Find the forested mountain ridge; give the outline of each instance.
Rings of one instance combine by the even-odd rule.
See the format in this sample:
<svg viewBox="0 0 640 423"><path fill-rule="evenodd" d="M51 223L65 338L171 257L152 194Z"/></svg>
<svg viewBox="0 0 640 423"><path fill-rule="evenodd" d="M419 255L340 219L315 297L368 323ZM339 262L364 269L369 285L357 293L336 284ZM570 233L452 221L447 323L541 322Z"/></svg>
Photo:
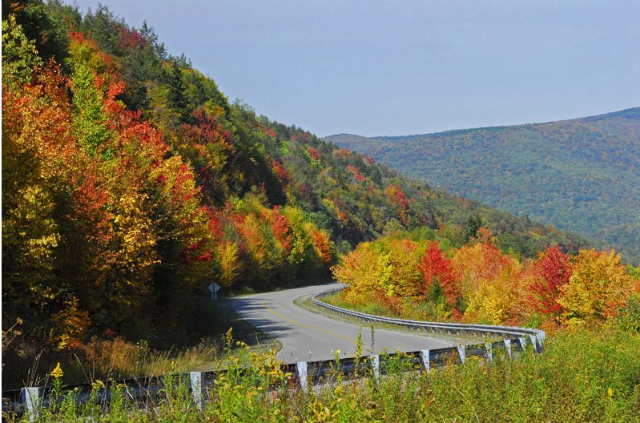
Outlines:
<svg viewBox="0 0 640 423"><path fill-rule="evenodd" d="M200 333L194 304L208 297L206 287L213 281L229 289L272 289L311 275L327 275L338 254L385 233L407 230L428 232L446 245L459 246L472 239L483 225L496 235L496 243L506 254L532 256L548 245L558 245L572 252L587 244L581 238L431 189L427 184L409 179L367 157L335 146L297 127L286 126L257 115L248 105L230 102L211 79L192 67L188 59L169 55L150 27L132 28L104 7L83 15L76 8L54 1L46 4L36 0L19 3L3 2L3 130L2 220L3 330L20 320L23 334L8 351L27 360L45 346L60 350L73 349L92 335L146 340L152 345L172 345Z"/></svg>
<svg viewBox="0 0 640 423"><path fill-rule="evenodd" d="M460 130L421 135L369 138L343 134L324 138L341 146L367 154L392 167L459 195L480 201L491 206L584 235L607 247L615 247L626 259L636 262L640 260L640 146L640 107L597 116L548 123Z"/></svg>

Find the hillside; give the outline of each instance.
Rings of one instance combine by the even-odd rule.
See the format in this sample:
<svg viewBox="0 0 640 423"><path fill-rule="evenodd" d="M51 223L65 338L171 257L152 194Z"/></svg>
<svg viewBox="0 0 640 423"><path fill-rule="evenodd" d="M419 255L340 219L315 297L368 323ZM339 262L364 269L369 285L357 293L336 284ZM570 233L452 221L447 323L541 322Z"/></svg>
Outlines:
<svg viewBox="0 0 640 423"><path fill-rule="evenodd" d="M275 289L315 277L327 277L339 254L352 250L358 243L404 229L427 232L444 243L457 248L474 237L482 225L494 232L499 248L513 255L534 256L550 243L572 252L587 244L581 238L432 189L425 183L409 179L363 155L336 147L297 127L286 126L257 115L248 105L229 101L213 80L192 67L188 59L168 54L151 27L133 28L104 7L83 15L75 7L33 0L24 4L3 2L2 220L3 331L19 325L19 334L2 347L14 369L28 368L40 350L75 351L93 337L132 340L144 339L152 348L168 348L208 336L216 318L203 313L199 304L209 304L207 286L215 281L226 292Z"/></svg>
<svg viewBox="0 0 640 423"><path fill-rule="evenodd" d="M603 115L548 123L461 130L422 135L368 138L352 135L337 135L324 138L345 148L361 152L409 175L466 198L477 200L494 207L566 230L576 232L595 240L603 247L615 247L627 260L640 261L640 133L640 107Z"/></svg>

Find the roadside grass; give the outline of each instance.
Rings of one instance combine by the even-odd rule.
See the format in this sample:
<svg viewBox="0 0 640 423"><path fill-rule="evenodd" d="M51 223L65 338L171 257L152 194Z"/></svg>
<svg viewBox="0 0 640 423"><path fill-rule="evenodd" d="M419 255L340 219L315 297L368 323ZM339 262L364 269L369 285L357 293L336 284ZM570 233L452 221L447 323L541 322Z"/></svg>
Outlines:
<svg viewBox="0 0 640 423"><path fill-rule="evenodd" d="M236 340L250 346L255 353L263 353L280 348L279 342L265 333L260 331L241 318L233 307L233 299L223 299L215 303L209 302L202 306L200 324L200 331L210 335L183 345L171 346L167 348L153 348L144 340L133 342L117 337L110 339L101 339L95 338L71 351L50 352L37 355L30 364L4 363L7 368L3 369L3 389L18 389L24 386L38 386L48 382L48 373L58 362L65 370L65 380L69 384L93 383L97 380L117 380L135 377L146 377L193 371L207 371L219 367L238 354L236 348L224 349L226 333L230 330ZM13 371L5 372L19 365L30 370L21 374Z"/></svg>
<svg viewBox="0 0 640 423"><path fill-rule="evenodd" d="M62 394L54 407L40 410L40 422L66 421L157 422L164 421L200 422L433 422L640 422L640 337L639 333L625 332L613 324L594 329L581 329L559 333L547 342L545 353L540 355L527 351L513 360L498 355L492 363L470 358L465 365L441 367L430 372L404 372L402 360L392 363L387 372L379 381L366 371L361 379L334 377L335 383L327 383L318 388L304 391L290 384L290 375L281 372L274 353L257 353L241 343L234 357L228 361L228 373L218 378L215 387L209 393L201 411L189 394L188 381L177 379L170 381L157 400L144 404L139 404L129 399L123 391L114 392L110 407L99 403L97 393L102 388L97 382L89 403L76 405L71 399L72 394ZM7 421L17 421L16 415L3 415Z"/></svg>
<svg viewBox="0 0 640 423"><path fill-rule="evenodd" d="M280 343L269 335L257 329L239 316L233 307L234 298L224 298L214 301L204 298L193 305L195 311L187 326L192 330L188 333L167 328L164 340L153 334L146 340L148 334L140 333L114 337L109 339L95 337L69 350L56 351L44 341L38 345L24 344L3 352L2 384L4 389L19 389L25 386L38 386L45 382L48 373L59 363L66 369L66 379L69 384L91 383L96 380L120 379L160 375L174 371L179 372L213 370L214 363L224 359L222 338L231 327L234 338L247 344L256 352L264 352L281 348ZM325 275L306 280L295 280L289 283L286 288L315 284L325 284L331 282ZM233 295L248 295L255 292L249 287ZM14 344L21 344L19 337Z"/></svg>
<svg viewBox="0 0 640 423"><path fill-rule="evenodd" d="M425 332L410 330L397 325L382 323L369 323L356 318L340 315L313 303L310 295L297 298L294 300L294 304L311 312L325 316L335 320L356 324L366 328L382 329L406 333L423 336L430 338L439 339L458 345L470 345L485 342L494 338L490 337L485 337L473 335L464 335L458 334L452 335L436 332ZM323 298L320 300L335 306L343 308L370 314L388 317L399 317L389 315L388 313L384 314L379 313L378 307L356 307L342 300L339 294L334 294Z"/></svg>

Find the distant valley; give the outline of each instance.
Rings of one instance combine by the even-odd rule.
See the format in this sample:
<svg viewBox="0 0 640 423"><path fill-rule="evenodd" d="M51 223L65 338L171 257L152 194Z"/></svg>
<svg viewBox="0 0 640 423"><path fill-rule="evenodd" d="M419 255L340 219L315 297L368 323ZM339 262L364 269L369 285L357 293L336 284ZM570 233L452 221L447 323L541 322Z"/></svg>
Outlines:
<svg viewBox="0 0 640 423"><path fill-rule="evenodd" d="M613 247L627 259L636 264L640 259L640 107L602 115L547 123L459 130L432 134L384 137L364 137L347 134L328 136L325 140L368 155L411 176L422 179L433 185L469 199L477 200L497 208L589 237L603 247Z"/></svg>

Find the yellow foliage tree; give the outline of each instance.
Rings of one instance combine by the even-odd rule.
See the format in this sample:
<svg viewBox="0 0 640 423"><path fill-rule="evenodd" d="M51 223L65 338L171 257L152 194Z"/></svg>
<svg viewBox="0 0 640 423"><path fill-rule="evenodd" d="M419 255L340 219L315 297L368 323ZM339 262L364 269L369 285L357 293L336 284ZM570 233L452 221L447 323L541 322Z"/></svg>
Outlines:
<svg viewBox="0 0 640 423"><path fill-rule="evenodd" d="M152 230L152 221L145 213L145 201L147 196L134 191L124 192L115 205L113 225L115 234L113 241L117 243L116 252L116 261L121 268L121 271L146 281L150 275L153 267L158 261L155 249L156 239Z"/></svg>
<svg viewBox="0 0 640 423"><path fill-rule="evenodd" d="M80 345L84 338L91 321L87 312L80 309L78 299L72 295L64 302L64 308L59 312L52 316L52 320L54 324L53 335L51 340L58 350L71 349Z"/></svg>
<svg viewBox="0 0 640 423"><path fill-rule="evenodd" d="M344 292L344 299L355 304L361 303L367 299L369 294L380 291L382 288L381 282L383 273L381 269L385 268L385 263L381 263L378 259L378 254L372 250L370 243L361 243L356 249L349 254L342 257L340 263L332 267L333 276L339 281L348 285L350 289Z"/></svg>
<svg viewBox="0 0 640 423"><path fill-rule="evenodd" d="M220 259L220 264L221 272L220 281L223 286L231 286L239 274L242 266L240 261L238 244L232 242L223 242L218 247Z"/></svg>
<svg viewBox="0 0 640 423"><path fill-rule="evenodd" d="M389 267L387 268L389 289L388 296L395 295L404 298L416 298L421 279L421 275L417 265L421 256L422 250L417 248L416 244L410 240L393 240L390 245L388 257Z"/></svg>
<svg viewBox="0 0 640 423"><path fill-rule="evenodd" d="M421 251L412 240L393 240L387 245L383 245L384 252L374 248L371 243L362 243L351 253L343 257L340 263L332 268L334 276L338 281L348 284L351 288L344 293L345 300L355 303L361 303L369 298L370 294L379 293L389 298L411 298L416 296L421 276L417 266Z"/></svg>
<svg viewBox="0 0 640 423"><path fill-rule="evenodd" d="M561 294L557 301L564 308L563 316L566 322L571 325L597 322L602 321L614 315L619 308L623 305L635 288L633 278L627 273L625 268L621 263L621 257L612 250L608 252L591 250L581 250L574 260L573 272L567 284L561 287Z"/></svg>

